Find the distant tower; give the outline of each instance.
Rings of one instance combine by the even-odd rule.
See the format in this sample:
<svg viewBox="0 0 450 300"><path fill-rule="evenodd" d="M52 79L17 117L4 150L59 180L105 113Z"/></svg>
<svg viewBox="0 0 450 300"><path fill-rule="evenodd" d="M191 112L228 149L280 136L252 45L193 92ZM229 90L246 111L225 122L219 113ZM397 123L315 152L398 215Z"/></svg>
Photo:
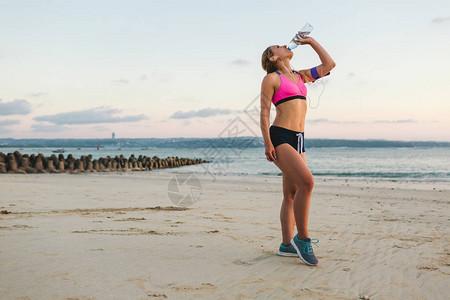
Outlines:
<svg viewBox="0 0 450 300"><path fill-rule="evenodd" d="M115 137L115 133L113 131L112 133L112 139L116 138Z"/></svg>

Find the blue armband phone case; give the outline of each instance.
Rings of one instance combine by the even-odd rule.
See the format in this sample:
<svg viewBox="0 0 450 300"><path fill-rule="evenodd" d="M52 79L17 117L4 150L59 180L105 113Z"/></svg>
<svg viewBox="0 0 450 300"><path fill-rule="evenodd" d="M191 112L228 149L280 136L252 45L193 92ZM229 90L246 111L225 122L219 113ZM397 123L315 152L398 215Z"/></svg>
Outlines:
<svg viewBox="0 0 450 300"><path fill-rule="evenodd" d="M314 67L310 70L312 75L312 76L315 80L319 78L320 78L320 77L317 71L316 67ZM328 73L323 76L326 76L330 74L330 73L329 71Z"/></svg>

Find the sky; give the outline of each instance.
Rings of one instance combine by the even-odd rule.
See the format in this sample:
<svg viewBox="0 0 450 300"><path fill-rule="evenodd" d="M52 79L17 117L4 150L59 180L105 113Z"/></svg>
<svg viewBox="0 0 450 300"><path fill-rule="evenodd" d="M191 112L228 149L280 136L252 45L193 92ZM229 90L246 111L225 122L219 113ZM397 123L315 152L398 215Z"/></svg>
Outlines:
<svg viewBox="0 0 450 300"><path fill-rule="evenodd" d="M337 64L330 75L308 86L308 106L304 138L350 139L380 139L410 141L450 141L450 1L238 1L81 1L0 1L0 138L110 138L113 131L116 138L130 138L221 137L225 135L262 136L259 121L259 97L262 80L266 74L261 65L261 54L269 45L285 45L307 21L313 26L312 36L330 55ZM291 64L297 71L322 64L317 54L308 44L295 48ZM272 104L271 123L277 112Z"/></svg>

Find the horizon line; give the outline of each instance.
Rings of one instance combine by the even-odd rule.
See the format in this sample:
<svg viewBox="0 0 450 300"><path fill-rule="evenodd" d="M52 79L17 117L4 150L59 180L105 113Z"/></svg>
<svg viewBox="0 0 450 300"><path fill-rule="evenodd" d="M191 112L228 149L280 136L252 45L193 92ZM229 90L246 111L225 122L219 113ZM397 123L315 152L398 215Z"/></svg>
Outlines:
<svg viewBox="0 0 450 300"><path fill-rule="evenodd" d="M74 138L8 138L0 138L0 140L7 140L5 139L12 140L110 140L108 141L117 140L124 140L124 139L128 140L151 139L223 139L246 138L263 139L262 137L248 136L240 136L238 137L228 137L224 138L220 137L171 137L163 138L157 137L135 138ZM340 138L336 139L326 138L309 138L309 140L329 140L352 141L376 141L399 142L431 142L450 143L450 140L445 141L443 140L400 140L378 139L352 139Z"/></svg>

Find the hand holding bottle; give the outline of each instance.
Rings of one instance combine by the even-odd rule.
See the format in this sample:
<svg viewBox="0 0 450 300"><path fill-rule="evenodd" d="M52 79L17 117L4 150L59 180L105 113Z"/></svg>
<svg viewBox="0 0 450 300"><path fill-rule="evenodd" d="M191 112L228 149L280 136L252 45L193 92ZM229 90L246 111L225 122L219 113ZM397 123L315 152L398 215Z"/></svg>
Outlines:
<svg viewBox="0 0 450 300"><path fill-rule="evenodd" d="M301 45L306 44L310 44L315 41L314 38L313 38L309 36L306 37L302 39L298 39L299 44Z"/></svg>

